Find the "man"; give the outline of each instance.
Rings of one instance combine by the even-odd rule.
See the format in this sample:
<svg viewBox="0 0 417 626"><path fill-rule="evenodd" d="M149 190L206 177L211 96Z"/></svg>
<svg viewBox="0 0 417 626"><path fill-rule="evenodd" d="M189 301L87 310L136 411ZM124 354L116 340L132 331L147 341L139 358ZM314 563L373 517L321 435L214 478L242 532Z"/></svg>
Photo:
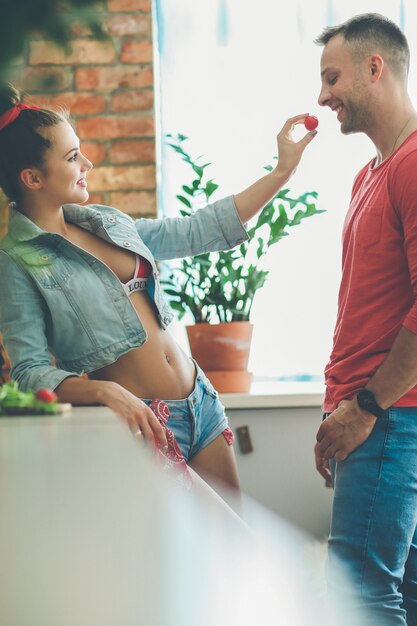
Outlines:
<svg viewBox="0 0 417 626"><path fill-rule="evenodd" d="M409 50L406 38L394 23L376 13L357 16L338 26L325 29L315 43L324 46L321 62L322 87L318 103L335 111L342 133L364 132L376 146L376 156L357 174L343 231L343 260L338 313L331 356L325 371L326 391L323 408L326 417L318 431L315 451L317 469L328 481L332 475L335 490L329 548L330 564L340 559L347 566L355 589L377 625L404 626L417 624L417 233L417 115L407 91Z"/></svg>

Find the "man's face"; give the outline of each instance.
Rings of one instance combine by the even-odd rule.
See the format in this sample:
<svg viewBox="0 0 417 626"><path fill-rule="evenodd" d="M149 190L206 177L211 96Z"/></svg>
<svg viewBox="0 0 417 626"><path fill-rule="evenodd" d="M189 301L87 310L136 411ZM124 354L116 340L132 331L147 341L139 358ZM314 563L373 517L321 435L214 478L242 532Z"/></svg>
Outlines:
<svg viewBox="0 0 417 626"><path fill-rule="evenodd" d="M373 115L371 107L370 96L365 82L366 63L357 61L352 58L350 47L345 41L343 35L338 34L331 39L324 48L321 60L321 74L322 86L318 101L321 106L327 106L337 113L337 118L341 125L341 133L348 134L358 132L366 132L373 123Z"/></svg>

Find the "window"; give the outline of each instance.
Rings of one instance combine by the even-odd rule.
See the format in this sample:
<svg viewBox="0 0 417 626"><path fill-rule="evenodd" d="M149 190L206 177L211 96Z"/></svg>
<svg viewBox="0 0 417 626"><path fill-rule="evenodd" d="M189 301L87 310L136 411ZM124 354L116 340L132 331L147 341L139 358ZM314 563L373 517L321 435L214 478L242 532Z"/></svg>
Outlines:
<svg viewBox="0 0 417 626"><path fill-rule="evenodd" d="M270 273L266 285L257 293L252 312L254 335L249 369L258 377L320 377L329 355L336 312L337 295L340 276L341 228L349 200L352 181L359 168L374 154L373 144L363 135L342 136L334 113L317 105L320 80L319 64L322 49L312 43L326 25L339 23L357 13L379 11L402 25L410 43L412 60L410 86L417 85L415 66L417 62L417 9L414 0L324 0L291 2L263 0L254 3L247 0L157 0L160 72L161 171L160 204L164 214L176 214L179 207L175 197L184 181L184 165L162 141L165 133L181 133L190 137L188 145L193 155L203 154L212 163L211 175L220 185L216 198L238 192L264 173L262 168L277 153L275 136L287 118L298 113L309 112L320 117L319 135L309 147L289 186L293 192L318 191L318 207L327 211L305 221L269 251L268 262ZM175 333L185 347L186 341L181 325L177 323Z"/></svg>

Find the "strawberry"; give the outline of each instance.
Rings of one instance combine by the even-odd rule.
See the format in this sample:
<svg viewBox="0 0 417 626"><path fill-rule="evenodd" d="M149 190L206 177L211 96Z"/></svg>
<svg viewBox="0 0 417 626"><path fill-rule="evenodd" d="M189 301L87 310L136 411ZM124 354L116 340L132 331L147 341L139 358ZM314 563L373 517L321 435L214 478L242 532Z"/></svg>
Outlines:
<svg viewBox="0 0 417 626"><path fill-rule="evenodd" d="M315 130L317 127L319 123L317 117L310 115L309 115L305 118L304 122L305 128L309 131Z"/></svg>
<svg viewBox="0 0 417 626"><path fill-rule="evenodd" d="M43 402L48 403L52 403L57 401L57 396L53 390L45 388L42 388L37 391L36 395L36 399Z"/></svg>

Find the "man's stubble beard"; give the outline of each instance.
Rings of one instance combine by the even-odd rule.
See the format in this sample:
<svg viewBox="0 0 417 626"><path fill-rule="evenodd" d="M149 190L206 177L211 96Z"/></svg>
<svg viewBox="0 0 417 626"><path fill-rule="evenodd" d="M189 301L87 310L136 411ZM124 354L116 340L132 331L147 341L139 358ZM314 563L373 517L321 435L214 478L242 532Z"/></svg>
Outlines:
<svg viewBox="0 0 417 626"><path fill-rule="evenodd" d="M369 96L363 94L358 84L354 89L356 94L359 93L359 97L356 95L355 99L349 98L345 99L344 110L345 116L340 128L343 134L363 133L367 133L370 128L374 126L375 117L369 101Z"/></svg>

